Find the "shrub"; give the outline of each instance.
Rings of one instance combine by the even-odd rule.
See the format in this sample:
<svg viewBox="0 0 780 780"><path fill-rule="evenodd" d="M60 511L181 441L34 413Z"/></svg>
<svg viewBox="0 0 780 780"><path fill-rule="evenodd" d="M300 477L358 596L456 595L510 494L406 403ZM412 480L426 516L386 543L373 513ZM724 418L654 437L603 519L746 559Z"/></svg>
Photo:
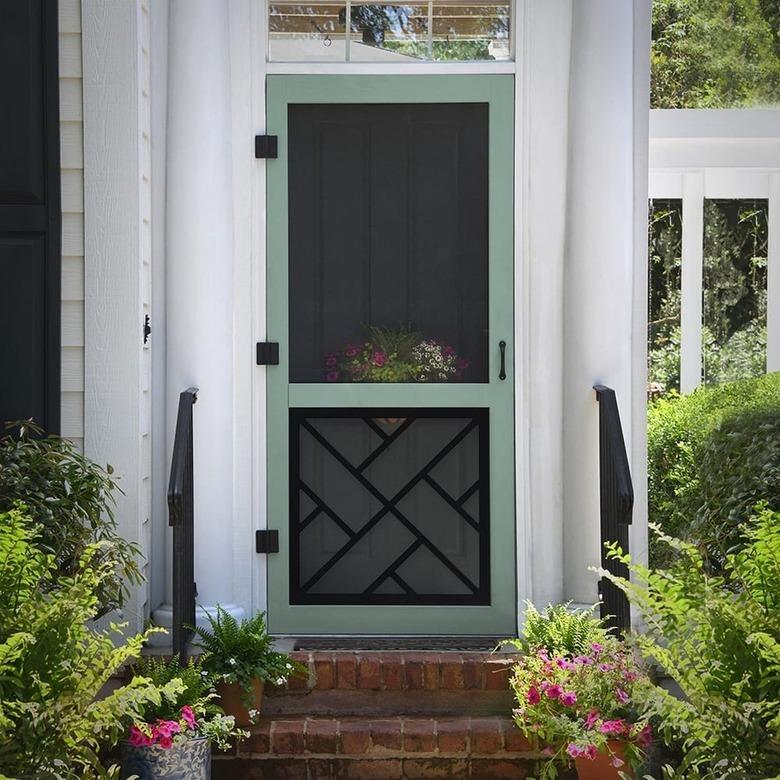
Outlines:
<svg viewBox="0 0 780 780"><path fill-rule="evenodd" d="M570 604L549 605L541 613L528 601L525 612L523 634L522 638L509 642L524 653L535 653L542 649L550 655L562 655L575 656L589 653L594 643L603 643L608 635L608 631L604 626L604 621L594 616L592 610L577 609L572 610Z"/></svg>
<svg viewBox="0 0 780 780"><path fill-rule="evenodd" d="M99 607L98 593L114 573L106 541L87 546L72 576L62 578L57 589L45 594L40 583L50 582L57 571L57 560L40 548L39 527L17 509L0 514L0 776L41 780L65 780L114 776L115 770L104 770L98 758L100 747L114 745L124 732L126 720L138 718L146 707L176 693L176 683L159 688L140 676L101 699L96 698L110 678L130 659L138 655L146 635L133 636L122 645L116 644L122 627L114 624L107 631L94 631L87 627Z"/></svg>
<svg viewBox="0 0 780 780"><path fill-rule="evenodd" d="M117 533L112 492L117 487L111 476L111 467L104 470L78 453L70 441L54 436L42 436L42 431L32 423L8 424L9 433L0 439L0 512L9 511L18 502L22 502L37 528L35 539L43 551L52 555L56 565L50 585L55 584L58 577L69 577L75 574L83 564L85 550L93 543L106 541L110 544L93 547L91 555L92 565L112 564L105 567L97 583L99 607L95 615L99 616L121 605L130 585L140 584L141 577L137 562L139 551L137 547L121 538Z"/></svg>
<svg viewBox="0 0 780 780"><path fill-rule="evenodd" d="M723 496L729 489L725 486L715 488L718 480L726 480L725 461L717 456L727 436L730 446L722 451L730 463L739 462L739 475L763 473L776 452L777 442L776 433L769 433L763 422L780 417L780 372L754 379L698 389L687 396L670 396L651 404L648 413L648 459L649 517L668 535L696 541L695 528L700 528L706 539L712 538L711 526L714 518L723 519L716 496ZM750 490L738 490L732 485L727 511L731 527L737 529L750 513L756 501L765 500L771 507L780 509L780 495L775 482L750 479ZM650 565L663 566L670 562L674 550L651 539ZM715 549L710 557L716 560L722 555Z"/></svg>
<svg viewBox="0 0 780 780"><path fill-rule="evenodd" d="M683 696L678 699L659 687L646 697L648 712L660 717L660 729L667 742L681 745L686 756L677 776L757 780L780 775L780 550L780 513L762 509L745 524L743 548L724 557L724 576L708 573L703 556L694 546L664 535L655 529L661 541L676 549L680 557L665 571L652 570L633 563L613 545L609 554L629 565L633 581L624 580L606 572L601 573L621 587L646 620L647 631L634 639L644 656L656 662L678 684Z"/></svg>
<svg viewBox="0 0 780 780"><path fill-rule="evenodd" d="M251 618L239 622L229 613L218 606L216 616L207 615L212 629L194 628L204 652L203 666L216 680L238 684L243 690L242 698L248 707L252 702L252 687L254 679L269 680L280 686L290 675L302 673L303 667L295 663L285 654L274 651L265 623L264 613L258 613Z"/></svg>

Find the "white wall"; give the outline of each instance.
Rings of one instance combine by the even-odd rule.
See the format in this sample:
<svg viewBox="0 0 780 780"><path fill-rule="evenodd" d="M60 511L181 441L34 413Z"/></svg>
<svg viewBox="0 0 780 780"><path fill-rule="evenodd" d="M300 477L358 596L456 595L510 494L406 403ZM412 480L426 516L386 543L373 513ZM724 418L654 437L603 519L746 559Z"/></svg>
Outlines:
<svg viewBox="0 0 780 780"><path fill-rule="evenodd" d="M81 0L59 0L59 69L62 217L61 354L61 433L83 451L84 421L84 228L83 117L81 35Z"/></svg>

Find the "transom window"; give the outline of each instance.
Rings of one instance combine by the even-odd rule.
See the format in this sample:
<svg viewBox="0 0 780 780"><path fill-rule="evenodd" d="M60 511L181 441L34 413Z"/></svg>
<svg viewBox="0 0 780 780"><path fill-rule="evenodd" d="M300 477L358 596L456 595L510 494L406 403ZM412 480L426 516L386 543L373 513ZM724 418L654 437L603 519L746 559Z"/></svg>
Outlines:
<svg viewBox="0 0 780 780"><path fill-rule="evenodd" d="M324 0L314 3L283 2L269 2L269 60L280 62L378 62L397 63L407 61L503 61L511 59L510 34L511 1L503 0L431 0L406 4L376 3L363 0Z"/></svg>

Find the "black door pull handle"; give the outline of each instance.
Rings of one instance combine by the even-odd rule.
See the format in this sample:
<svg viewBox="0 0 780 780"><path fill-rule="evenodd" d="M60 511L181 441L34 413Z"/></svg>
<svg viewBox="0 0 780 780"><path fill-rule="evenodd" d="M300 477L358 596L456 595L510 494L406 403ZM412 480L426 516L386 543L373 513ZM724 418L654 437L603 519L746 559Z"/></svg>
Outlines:
<svg viewBox="0 0 780 780"><path fill-rule="evenodd" d="M503 339L499 342L500 356L500 364L499 379L503 381L506 379L505 361L506 343Z"/></svg>

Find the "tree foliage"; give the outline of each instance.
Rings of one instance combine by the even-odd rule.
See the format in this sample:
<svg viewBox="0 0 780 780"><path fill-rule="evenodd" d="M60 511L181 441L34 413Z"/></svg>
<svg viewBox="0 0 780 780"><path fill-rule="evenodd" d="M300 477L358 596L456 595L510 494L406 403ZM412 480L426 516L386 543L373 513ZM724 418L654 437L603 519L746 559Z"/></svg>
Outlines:
<svg viewBox="0 0 780 780"><path fill-rule="evenodd" d="M654 0L652 13L651 104L652 108L721 108L776 104L780 101L780 40L778 36L780 5L777 0Z"/></svg>

